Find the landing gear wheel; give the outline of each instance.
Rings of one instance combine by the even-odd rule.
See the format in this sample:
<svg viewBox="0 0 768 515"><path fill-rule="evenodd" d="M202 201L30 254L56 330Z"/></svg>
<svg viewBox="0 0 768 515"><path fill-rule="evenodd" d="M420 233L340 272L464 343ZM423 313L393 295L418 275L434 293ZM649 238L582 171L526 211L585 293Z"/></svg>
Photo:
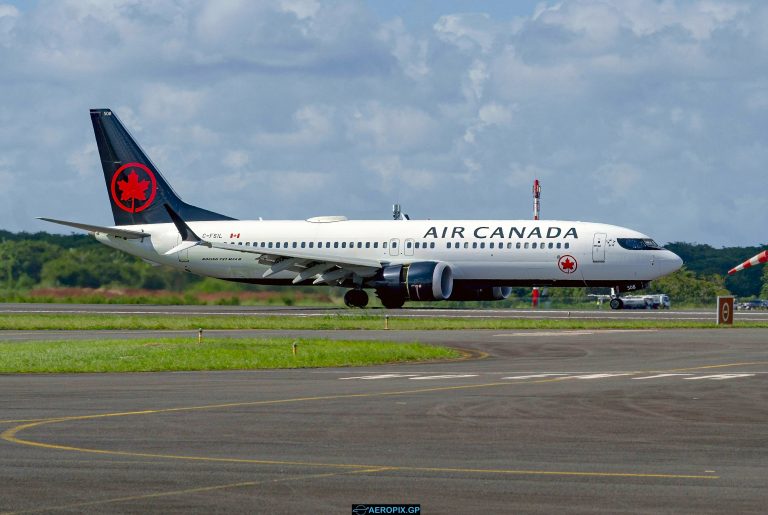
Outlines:
<svg viewBox="0 0 768 515"><path fill-rule="evenodd" d="M368 302L368 297L367 293L363 290L359 289L354 289L346 292L344 296L344 301L346 306L350 307L354 307L363 308L367 306Z"/></svg>
<svg viewBox="0 0 768 515"><path fill-rule="evenodd" d="M611 309L615 310L622 309L623 307L623 303L621 299L617 298L613 298L612 300L611 298L610 305Z"/></svg>
<svg viewBox="0 0 768 515"><path fill-rule="evenodd" d="M383 306L387 309L397 309L401 308L404 304L405 300L403 297L393 297L385 296L379 298Z"/></svg>

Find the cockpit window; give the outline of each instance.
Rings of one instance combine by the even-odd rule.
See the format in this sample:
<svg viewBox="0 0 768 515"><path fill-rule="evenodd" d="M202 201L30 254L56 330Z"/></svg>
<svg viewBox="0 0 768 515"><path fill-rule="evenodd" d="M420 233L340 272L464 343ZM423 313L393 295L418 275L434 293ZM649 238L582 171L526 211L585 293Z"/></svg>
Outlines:
<svg viewBox="0 0 768 515"><path fill-rule="evenodd" d="M642 239L640 238L617 238L617 241L621 247L630 250L662 250L662 247L657 244L654 240L647 238Z"/></svg>

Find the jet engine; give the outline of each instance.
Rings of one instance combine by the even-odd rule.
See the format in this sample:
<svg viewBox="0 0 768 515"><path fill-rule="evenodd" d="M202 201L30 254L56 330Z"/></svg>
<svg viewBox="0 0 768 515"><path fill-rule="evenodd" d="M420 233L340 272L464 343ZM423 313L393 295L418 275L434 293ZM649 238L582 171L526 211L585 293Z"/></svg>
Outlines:
<svg viewBox="0 0 768 515"><path fill-rule="evenodd" d="M367 285L375 288L379 296L385 304L396 305L398 300L400 305L406 300L423 301L438 301L450 298L453 290L453 272L448 264L440 262L417 262L403 265L391 265L383 268ZM384 302L386 298L393 302Z"/></svg>
<svg viewBox="0 0 768 515"><path fill-rule="evenodd" d="M494 286L496 287L474 288L463 287L459 288L455 288L449 299L455 301L487 301L504 300L508 298L512 291L512 287Z"/></svg>

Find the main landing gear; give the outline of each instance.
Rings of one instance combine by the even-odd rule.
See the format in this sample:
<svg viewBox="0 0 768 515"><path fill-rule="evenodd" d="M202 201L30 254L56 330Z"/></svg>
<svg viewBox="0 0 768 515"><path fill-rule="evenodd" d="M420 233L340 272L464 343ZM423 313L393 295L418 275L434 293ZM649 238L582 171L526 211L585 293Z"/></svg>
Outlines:
<svg viewBox="0 0 768 515"><path fill-rule="evenodd" d="M611 299L609 304L610 304L611 309L615 310L622 309L623 307L623 302L620 298L616 297L615 297Z"/></svg>
<svg viewBox="0 0 768 515"><path fill-rule="evenodd" d="M344 296L344 302L347 307L354 307L363 308L367 306L368 302L368 294L364 290L360 289L353 289L346 292Z"/></svg>

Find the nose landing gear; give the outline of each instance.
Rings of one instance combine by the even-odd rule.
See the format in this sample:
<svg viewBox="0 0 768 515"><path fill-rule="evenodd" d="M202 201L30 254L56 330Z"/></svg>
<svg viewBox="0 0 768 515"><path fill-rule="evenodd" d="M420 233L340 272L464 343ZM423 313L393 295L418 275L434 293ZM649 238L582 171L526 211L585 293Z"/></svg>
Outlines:
<svg viewBox="0 0 768 515"><path fill-rule="evenodd" d="M364 290L360 289L353 289L346 292L344 296L344 302L347 307L354 307L363 308L367 306L368 302L368 295Z"/></svg>

